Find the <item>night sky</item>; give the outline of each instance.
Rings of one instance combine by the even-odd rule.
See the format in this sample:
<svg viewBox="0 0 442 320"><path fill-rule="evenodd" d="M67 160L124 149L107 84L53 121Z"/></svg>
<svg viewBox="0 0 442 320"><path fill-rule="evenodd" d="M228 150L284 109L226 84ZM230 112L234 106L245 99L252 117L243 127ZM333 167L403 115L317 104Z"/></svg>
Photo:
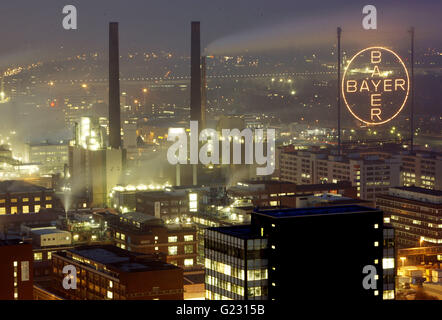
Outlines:
<svg viewBox="0 0 442 320"><path fill-rule="evenodd" d="M376 39L407 41L406 30L413 24L416 28L417 45L439 47L441 43L440 31L442 27L440 16L442 9L442 1L430 0L412 1L306 0L297 1L281 0L225 0L221 1L185 0L65 0L43 0L35 1L16 0L12 1L2 1L0 13L0 36L2 40L0 48L0 65L34 57L49 57L54 54L68 55L81 52L104 51L107 45L107 22L112 21L120 21L121 51L140 49L170 49L180 54L188 54L190 21L199 19L202 24L202 34L203 48L208 48L207 53L226 53L270 51L300 46L316 46L333 44L336 26L340 25L344 28L343 42L360 41L376 34ZM377 5L378 13L378 24L379 32L365 31L361 28L362 7L367 4ZM68 4L76 5L78 12L78 30L65 31L62 27L62 7Z"/></svg>

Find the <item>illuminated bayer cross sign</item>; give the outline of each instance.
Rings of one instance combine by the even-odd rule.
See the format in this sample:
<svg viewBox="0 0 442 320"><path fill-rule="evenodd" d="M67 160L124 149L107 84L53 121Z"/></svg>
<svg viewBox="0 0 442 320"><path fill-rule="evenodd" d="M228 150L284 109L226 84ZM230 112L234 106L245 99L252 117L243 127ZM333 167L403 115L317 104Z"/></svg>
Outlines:
<svg viewBox="0 0 442 320"><path fill-rule="evenodd" d="M354 117L360 121L368 125L378 125L386 123L395 118L401 111L404 107L408 97L409 91L409 79L408 72L405 65L401 59L396 53L389 49L381 47L369 47L358 52L350 61L344 73L342 81L342 95L347 108Z"/></svg>

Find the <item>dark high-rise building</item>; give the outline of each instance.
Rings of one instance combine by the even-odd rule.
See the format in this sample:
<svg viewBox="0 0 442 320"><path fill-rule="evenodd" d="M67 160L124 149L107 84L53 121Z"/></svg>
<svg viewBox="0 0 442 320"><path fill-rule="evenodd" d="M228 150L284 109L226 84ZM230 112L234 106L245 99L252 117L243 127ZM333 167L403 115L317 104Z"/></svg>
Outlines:
<svg viewBox="0 0 442 320"><path fill-rule="evenodd" d="M193 21L191 24L191 83L190 106L190 112L191 120L198 121L200 125L202 120L201 99L201 56L200 33L200 22Z"/></svg>
<svg viewBox="0 0 442 320"><path fill-rule="evenodd" d="M109 27L109 146L114 149L121 149L121 144L120 101L119 71L119 47L118 24L117 22L110 22Z"/></svg>
<svg viewBox="0 0 442 320"><path fill-rule="evenodd" d="M394 279L395 271L394 233L392 228L383 228L383 212L377 209L355 205L321 207L293 209L257 210L252 214L251 226L229 227L209 228L205 236L205 261L207 273L212 278L206 278L206 299L226 299L239 292L246 299L268 299L272 300L303 299L373 300L393 299L395 295ZM377 271L371 275L376 287L364 288L363 283L368 274L363 272L366 266Z"/></svg>

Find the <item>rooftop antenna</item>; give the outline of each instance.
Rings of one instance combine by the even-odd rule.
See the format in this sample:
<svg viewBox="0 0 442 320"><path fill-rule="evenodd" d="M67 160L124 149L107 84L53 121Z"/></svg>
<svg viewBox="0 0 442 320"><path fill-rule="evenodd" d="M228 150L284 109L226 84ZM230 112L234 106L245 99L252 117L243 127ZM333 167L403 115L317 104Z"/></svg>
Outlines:
<svg viewBox="0 0 442 320"><path fill-rule="evenodd" d="M337 64L338 82L337 103L338 115L338 155L341 155L341 54L340 44L341 38L341 34L342 30L339 26L337 29L337 52L338 64Z"/></svg>
<svg viewBox="0 0 442 320"><path fill-rule="evenodd" d="M410 100L411 98L410 111L410 149L413 154L414 148L414 27L411 27L409 31L409 32L411 36L411 55L410 59L411 69L411 95Z"/></svg>

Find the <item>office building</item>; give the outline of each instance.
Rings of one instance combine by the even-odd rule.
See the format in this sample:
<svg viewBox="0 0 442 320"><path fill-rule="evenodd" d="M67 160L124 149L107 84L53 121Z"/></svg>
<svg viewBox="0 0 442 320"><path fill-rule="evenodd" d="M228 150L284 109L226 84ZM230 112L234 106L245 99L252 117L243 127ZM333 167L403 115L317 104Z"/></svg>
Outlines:
<svg viewBox="0 0 442 320"><path fill-rule="evenodd" d="M253 206L265 207L272 206L279 206L283 205L289 207L296 207L297 198L302 195L309 195L319 193L326 193L339 194L353 198L356 198L357 194L356 187L352 186L349 181L341 181L333 183L305 184L282 181L268 180L270 181L249 181L239 182L235 185L228 188L227 193L230 198L238 201L251 200Z"/></svg>
<svg viewBox="0 0 442 320"><path fill-rule="evenodd" d="M266 253L267 251L267 239L253 232L250 226L243 226L238 226L210 228L206 230L204 241L205 267L205 287L207 300L267 300L268 296L268 262Z"/></svg>
<svg viewBox="0 0 442 320"><path fill-rule="evenodd" d="M51 175L59 173L64 175L65 169L68 163L68 141L60 141L57 143L51 143L47 141L43 143L34 143L26 144L27 161L38 166L40 175Z"/></svg>
<svg viewBox="0 0 442 320"><path fill-rule="evenodd" d="M326 295L328 299L344 301L395 299L395 269L394 232L392 228L383 228L383 211L372 208L354 205L292 209L255 210L252 216L251 224L242 228L238 226L213 228L207 229L205 240L217 239L208 243L205 252L207 261L206 270L218 269L216 276L229 284L211 279L206 279L206 286L212 293L207 294L207 299L224 299L229 297L227 292L214 290L211 283L222 283L222 288L230 288L240 280L249 282L249 267L257 266L262 272L251 273L258 279L268 281L259 283L257 291L251 290L255 297L258 293L271 300L291 300L308 297L314 299L319 295ZM370 266L377 271L373 278L376 284L375 288L366 289L361 285L366 274L362 273L365 266ZM248 248L255 250L249 257L245 248L232 249L246 243L240 237L246 237ZM233 280L225 275L240 275ZM242 230L243 235L239 236L237 230ZM217 262L212 265L212 259Z"/></svg>
<svg viewBox="0 0 442 320"><path fill-rule="evenodd" d="M401 153L401 186L413 186L436 190L442 190L442 179L439 178L442 176L442 154L434 152L422 152L408 153Z"/></svg>
<svg viewBox="0 0 442 320"><path fill-rule="evenodd" d="M411 187L402 187L390 188L388 193L376 196L376 206L384 212L384 222L390 224L395 230L397 248L408 248L424 246L440 246L442 243L442 222L441 218L442 210L442 191L427 189L413 186Z"/></svg>
<svg viewBox="0 0 442 320"><path fill-rule="evenodd" d="M0 240L0 300L33 300L33 261L32 244L24 242L20 240Z"/></svg>
<svg viewBox="0 0 442 320"><path fill-rule="evenodd" d="M160 255L148 255L131 252L109 245L101 246L83 246L61 252L53 253L52 260L54 283L54 293L66 298L76 300L183 300L183 271L176 266L166 263ZM65 276L62 271L65 265L73 265L77 272L77 290L65 290L62 286L62 282Z"/></svg>
<svg viewBox="0 0 442 320"><path fill-rule="evenodd" d="M61 203L52 189L39 186L19 180L6 180L4 181L0 181L0 215L17 214L38 213L42 209L61 208Z"/></svg>
<svg viewBox="0 0 442 320"><path fill-rule="evenodd" d="M293 209L271 210L256 210L252 217L252 228L259 234L268 239L268 265L269 299L284 300L292 299L296 288L302 288L299 292L299 296L314 296L319 288L325 286L330 288L331 299L347 300L364 299L394 299L394 284L395 266L393 229L383 229L383 214L381 210L355 205ZM376 289L365 290L361 283L364 277L363 268L367 265L375 266L377 275Z"/></svg>
<svg viewBox="0 0 442 320"><path fill-rule="evenodd" d="M196 227L191 224L170 223L170 224L165 223L160 219L148 214L136 212L129 212L119 215L115 215L111 214L107 216L110 234L116 246L130 251L148 254L161 253L165 255L167 262L178 266L185 270L189 269L193 269L196 264L197 252L197 234Z"/></svg>
<svg viewBox="0 0 442 320"><path fill-rule="evenodd" d="M400 182L400 156L386 156L384 153L374 154L355 153L342 156L333 155L329 150L311 151L289 149L281 151L279 160L280 170L280 180L301 184L335 183L339 181L350 181L357 189L357 196L365 200L374 200L377 194L385 193L389 187L399 186Z"/></svg>

